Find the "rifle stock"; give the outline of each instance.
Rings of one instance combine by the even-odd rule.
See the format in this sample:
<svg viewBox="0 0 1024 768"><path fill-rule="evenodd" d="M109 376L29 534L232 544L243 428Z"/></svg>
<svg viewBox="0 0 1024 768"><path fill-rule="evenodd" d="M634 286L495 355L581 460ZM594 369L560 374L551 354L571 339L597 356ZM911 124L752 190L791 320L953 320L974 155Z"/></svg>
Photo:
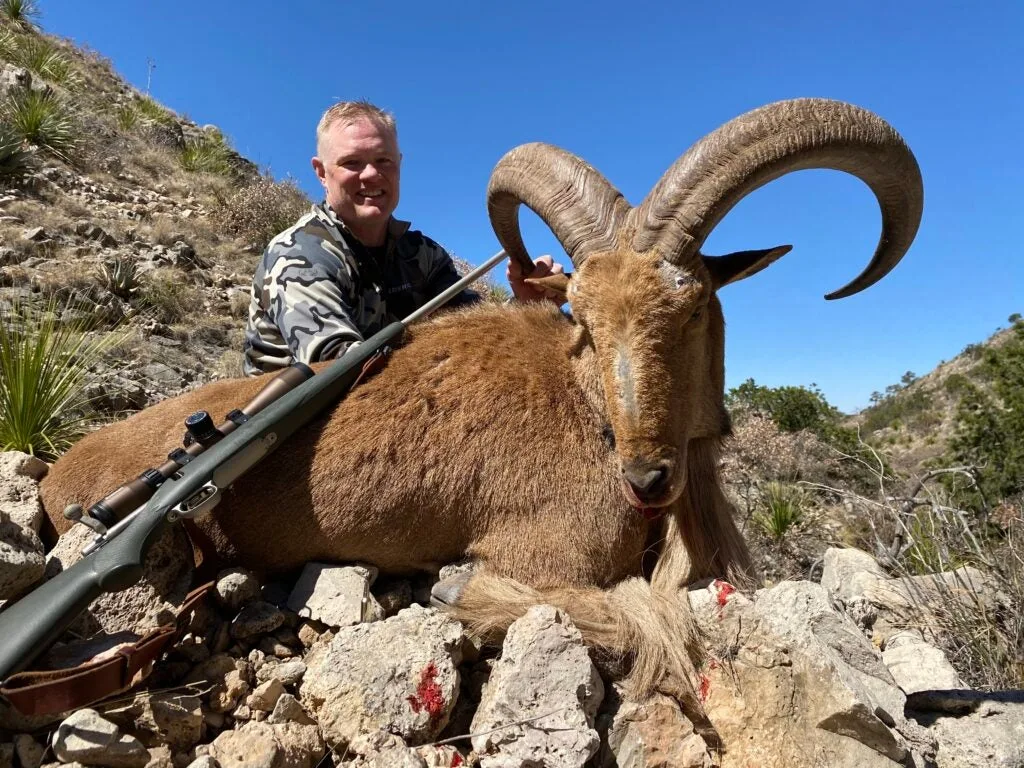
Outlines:
<svg viewBox="0 0 1024 768"><path fill-rule="evenodd" d="M290 390L183 467L173 477L164 482L128 526L101 546L0 613L0 680L23 669L55 641L86 607L102 593L121 591L141 580L146 552L169 522L182 517L182 504L188 506L212 486L216 488L206 507L216 505L218 494L319 413L340 400L356 380L366 363L382 348L399 340L407 323L394 322L307 381Z"/></svg>

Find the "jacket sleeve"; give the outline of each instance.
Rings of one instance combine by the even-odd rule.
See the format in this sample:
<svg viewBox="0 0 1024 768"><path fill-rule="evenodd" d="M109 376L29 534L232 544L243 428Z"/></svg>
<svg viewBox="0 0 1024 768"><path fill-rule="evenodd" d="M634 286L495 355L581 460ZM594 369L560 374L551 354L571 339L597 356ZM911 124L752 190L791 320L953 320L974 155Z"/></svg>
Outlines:
<svg viewBox="0 0 1024 768"><path fill-rule="evenodd" d="M343 265L345 258L332 252L332 245L314 235L299 232L292 245L272 245L267 255L267 268L264 281L264 299L270 319L275 323L297 362L307 363L339 357L353 344L364 339L355 322L356 315L349 298L352 293L352 281Z"/></svg>

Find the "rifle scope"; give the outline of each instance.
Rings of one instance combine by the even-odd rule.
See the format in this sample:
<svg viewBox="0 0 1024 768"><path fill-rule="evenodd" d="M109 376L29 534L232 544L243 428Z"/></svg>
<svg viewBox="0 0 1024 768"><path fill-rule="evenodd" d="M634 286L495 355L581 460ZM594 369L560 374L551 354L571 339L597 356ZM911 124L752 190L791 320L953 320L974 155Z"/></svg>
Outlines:
<svg viewBox="0 0 1024 768"><path fill-rule="evenodd" d="M276 376L244 407L230 412L223 423L215 428L207 412L201 411L186 418L187 432L197 438L184 449L178 448L170 452L166 462L155 468L146 469L136 478L122 485L89 508L88 515L109 528L150 499L157 489L183 466L281 396L314 375L313 369L302 363L294 363ZM74 520L80 510L75 504L65 510L65 515Z"/></svg>

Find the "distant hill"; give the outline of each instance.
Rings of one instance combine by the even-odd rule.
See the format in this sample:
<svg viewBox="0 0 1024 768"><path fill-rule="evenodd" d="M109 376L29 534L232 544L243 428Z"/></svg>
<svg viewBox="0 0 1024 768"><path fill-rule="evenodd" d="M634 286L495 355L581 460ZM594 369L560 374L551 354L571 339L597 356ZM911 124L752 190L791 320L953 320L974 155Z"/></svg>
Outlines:
<svg viewBox="0 0 1024 768"><path fill-rule="evenodd" d="M980 369L985 350L999 348L1012 338L1013 328L1001 328L986 340L968 346L950 361L943 361L933 370L921 376L905 375L903 382L888 387L885 394L876 394L874 403L848 420L848 425L858 427L865 438L886 450L896 468L908 473L918 470L929 461L945 453L957 425L957 407L968 382L985 389L988 385Z"/></svg>

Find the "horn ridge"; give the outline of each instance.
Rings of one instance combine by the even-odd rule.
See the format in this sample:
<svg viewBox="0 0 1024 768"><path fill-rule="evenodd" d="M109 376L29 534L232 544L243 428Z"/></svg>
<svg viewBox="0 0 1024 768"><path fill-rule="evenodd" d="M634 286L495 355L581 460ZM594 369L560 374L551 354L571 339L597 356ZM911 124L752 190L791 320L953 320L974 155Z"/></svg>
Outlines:
<svg viewBox="0 0 1024 768"><path fill-rule="evenodd" d="M882 212L882 232L875 254L863 272L845 287L826 296L835 299L858 292L880 279L898 263L916 236L923 208L923 185L917 161L900 135L886 122L868 110L843 102L824 99L796 99L770 104L737 117L699 140L671 166L640 205L630 213L630 223L637 228L632 245L638 251L657 249L668 259L681 262L693 257L719 221L746 195L775 179L800 169L825 168L847 172L863 180L875 194Z"/></svg>

